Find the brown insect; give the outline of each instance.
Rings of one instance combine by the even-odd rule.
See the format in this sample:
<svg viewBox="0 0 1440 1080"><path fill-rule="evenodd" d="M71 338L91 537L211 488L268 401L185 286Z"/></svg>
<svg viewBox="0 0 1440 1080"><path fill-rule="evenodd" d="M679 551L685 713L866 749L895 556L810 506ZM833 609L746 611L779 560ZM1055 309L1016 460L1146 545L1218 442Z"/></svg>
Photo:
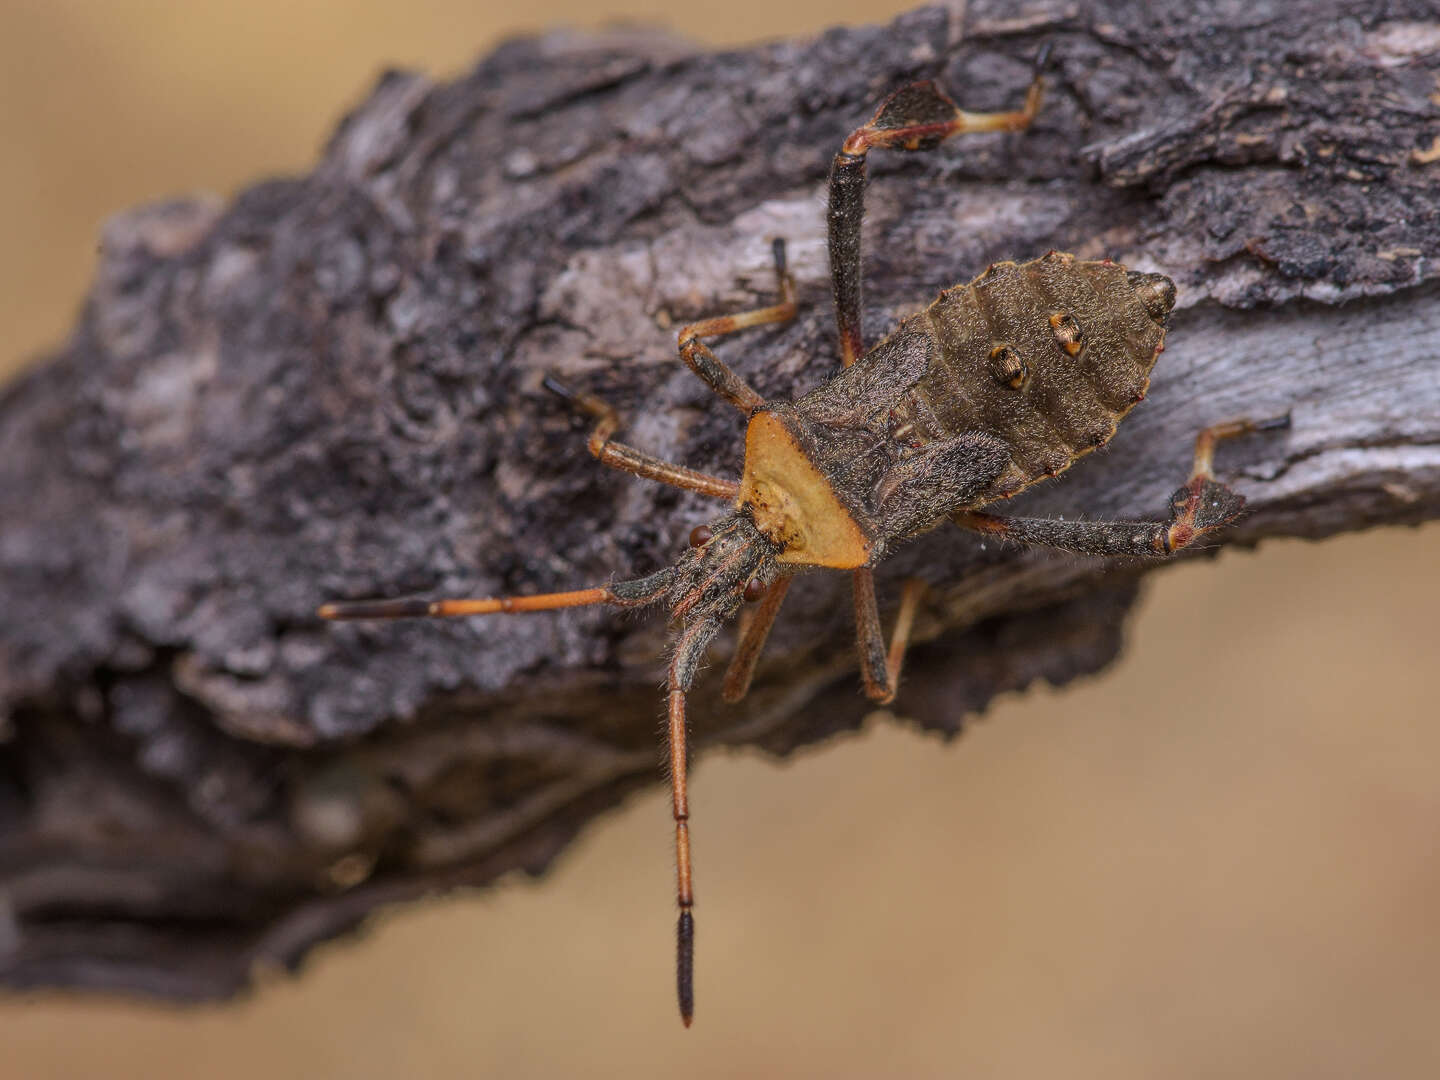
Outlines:
<svg viewBox="0 0 1440 1080"><path fill-rule="evenodd" d="M946 519L983 534L1095 555L1168 556L1236 518L1244 500L1213 477L1211 463L1216 440L1288 423L1288 418L1223 424L1199 433L1191 478L1172 497L1166 522L1065 521L1001 517L979 511L1069 467L1074 460L1109 441L1119 420L1144 397L1176 294L1169 278L1055 252L1026 263L998 262L970 283L953 287L866 353L861 328L860 234L866 153L873 148L926 150L961 132L1026 130L1041 104L1043 52L1022 109L1003 113L965 113L930 81L905 86L883 102L870 122L853 132L835 157L829 183L829 246L843 372L793 402L763 399L699 340L795 317L795 287L779 240L773 247L781 301L773 306L690 324L679 331L679 356L712 390L748 418L744 470L739 483L669 463L613 440L620 418L604 401L546 379L546 385L597 418L588 449L607 466L732 502L729 512L690 533L690 548L675 565L644 578L571 592L483 599L387 600L326 604L319 614L332 619L481 615L603 604L629 608L665 601L679 627L668 671L668 732L678 875L677 986L681 1016L687 1027L693 1018L693 903L686 781L686 698L708 644L745 601L759 601L726 672L723 694L732 703L744 696L793 574L811 566L851 570L861 671L867 696L881 704L893 699L923 584L907 582L887 650L878 616L872 570L896 545Z"/></svg>

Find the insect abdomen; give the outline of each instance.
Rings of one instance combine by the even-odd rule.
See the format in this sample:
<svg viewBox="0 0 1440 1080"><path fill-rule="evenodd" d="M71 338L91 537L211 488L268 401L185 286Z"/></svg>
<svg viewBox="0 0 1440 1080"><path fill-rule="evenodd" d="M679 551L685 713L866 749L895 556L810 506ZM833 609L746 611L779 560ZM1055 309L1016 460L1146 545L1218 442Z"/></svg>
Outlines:
<svg viewBox="0 0 1440 1080"><path fill-rule="evenodd" d="M912 318L926 327L934 342L926 369L894 412L892 429L922 444L973 431L997 437L1012 449L1012 464L990 487L983 501L1011 495L1038 479L1057 474L1079 456L1109 440L1117 423L1144 395L1165 334L1163 320L1173 296L1173 285L1157 275L1131 275L1115 262L1077 261L1070 255L1054 252L1025 264L999 263L971 282L945 291L927 310Z"/></svg>

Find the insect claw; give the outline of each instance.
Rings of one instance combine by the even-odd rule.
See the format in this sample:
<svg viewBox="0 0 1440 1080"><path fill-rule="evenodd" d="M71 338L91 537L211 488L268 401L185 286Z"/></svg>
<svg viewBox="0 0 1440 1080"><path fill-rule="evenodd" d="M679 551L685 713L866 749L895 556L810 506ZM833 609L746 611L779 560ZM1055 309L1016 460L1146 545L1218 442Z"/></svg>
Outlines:
<svg viewBox="0 0 1440 1080"><path fill-rule="evenodd" d="M1291 413L1287 411L1285 414L1265 419L1254 423L1253 427L1255 431L1267 431L1289 429L1292 425Z"/></svg>
<svg viewBox="0 0 1440 1080"><path fill-rule="evenodd" d="M1038 49L1032 64L1032 70L1037 75L1046 70L1053 50L1053 39L1047 39Z"/></svg>
<svg viewBox="0 0 1440 1080"><path fill-rule="evenodd" d="M568 401L576 401L579 395L557 379L548 373L542 379L542 386L547 390Z"/></svg>

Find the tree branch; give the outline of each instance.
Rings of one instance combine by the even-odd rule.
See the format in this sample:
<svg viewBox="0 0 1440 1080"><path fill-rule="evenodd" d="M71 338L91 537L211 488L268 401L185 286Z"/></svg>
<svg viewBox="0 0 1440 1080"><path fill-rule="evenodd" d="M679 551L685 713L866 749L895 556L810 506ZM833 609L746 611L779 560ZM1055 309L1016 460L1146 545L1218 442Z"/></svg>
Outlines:
<svg viewBox="0 0 1440 1080"><path fill-rule="evenodd" d="M1252 502L1231 543L1432 519L1440 506L1440 329L1436 24L1432 4L1313 0L1301 8L1255 0L1239 23L1208 2L1137 20L1129 4L1038 1L919 11L890 25L715 56L640 30L511 42L453 84L391 73L343 124L313 175L257 185L228 205L194 200L138 210L111 223L94 291L69 344L0 400L0 706L0 979L13 986L78 985L199 999L235 993L259 965L289 965L381 904L545 865L595 815L661 777L654 746L664 626L604 611L428 624L322 626L311 614L321 600L407 593L486 594L574 587L666 564L713 505L601 470L586 454L580 424L538 386L550 370L622 407L630 441L669 458L735 476L741 460L739 425L675 359L673 326L768 299L770 237L786 236L801 292L799 320L722 342L721 351L767 396L792 396L835 367L821 197L830 155L889 87L935 76L969 109L1012 107L1038 44L1053 42L1056 71L1034 132L959 140L928 156L875 155L866 238L871 336L993 260L1061 248L1171 274L1182 303L1147 400L1105 453L1023 499L1022 514L1154 518L1185 473L1191 438L1205 423L1291 412L1292 430L1225 445L1219 467ZM942 528L882 567L882 597L904 573L934 582L898 707L947 734L999 692L1097 670L1113 659L1144 565L1000 549ZM692 696L698 745L757 744L780 754L861 721L845 582L817 574L796 585L747 703L723 708L713 671Z"/></svg>

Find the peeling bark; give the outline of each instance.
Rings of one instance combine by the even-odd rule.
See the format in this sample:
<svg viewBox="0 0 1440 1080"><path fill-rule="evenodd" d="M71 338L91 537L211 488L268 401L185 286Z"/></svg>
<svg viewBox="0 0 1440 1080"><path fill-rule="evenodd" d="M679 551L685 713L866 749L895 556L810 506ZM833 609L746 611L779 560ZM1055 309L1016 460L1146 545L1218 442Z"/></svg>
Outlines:
<svg viewBox="0 0 1440 1080"><path fill-rule="evenodd" d="M327 627L311 616L321 600L407 593L486 594L572 587L657 569L714 510L702 500L602 471L585 453L583 426L538 387L546 370L604 395L626 411L628 440L668 458L734 476L742 452L738 420L676 362L673 326L768 298L770 237L787 237L803 310L794 324L724 340L717 348L767 396L793 396L836 367L824 254L823 187L831 153L889 87L935 76L972 110L1013 106L1039 43L1053 41L1056 72L1032 134L965 138L926 156L874 155L866 234L869 337L993 260L1059 248L1169 273L1181 286L1180 308L1151 392L1106 453L1018 502L1016 513L1150 519L1184 475L1195 430L1225 418L1292 413L1293 430L1225 446L1220 464L1254 509L1228 536L1239 544L1435 518L1440 507L1439 221L1440 27L1429 2L1202 3L1158 14L1115 0L923 9L891 24L716 56L641 30L511 42L452 84L393 72L342 125L313 175L258 184L227 205L194 200L138 210L111 223L90 301L67 346L0 399L0 980L9 985L105 987L193 1000L234 994L260 965L289 965L381 904L546 865L585 823L638 787L656 783L662 621L589 610L504 620ZM1113 659L1145 565L1005 549L941 528L882 567L881 585L918 573L937 586L921 621L898 708L949 735L998 692L1099 670ZM781 753L860 723L847 587L841 576L812 575L793 589L750 700L723 708L712 671L692 697L697 747L746 743Z"/></svg>

